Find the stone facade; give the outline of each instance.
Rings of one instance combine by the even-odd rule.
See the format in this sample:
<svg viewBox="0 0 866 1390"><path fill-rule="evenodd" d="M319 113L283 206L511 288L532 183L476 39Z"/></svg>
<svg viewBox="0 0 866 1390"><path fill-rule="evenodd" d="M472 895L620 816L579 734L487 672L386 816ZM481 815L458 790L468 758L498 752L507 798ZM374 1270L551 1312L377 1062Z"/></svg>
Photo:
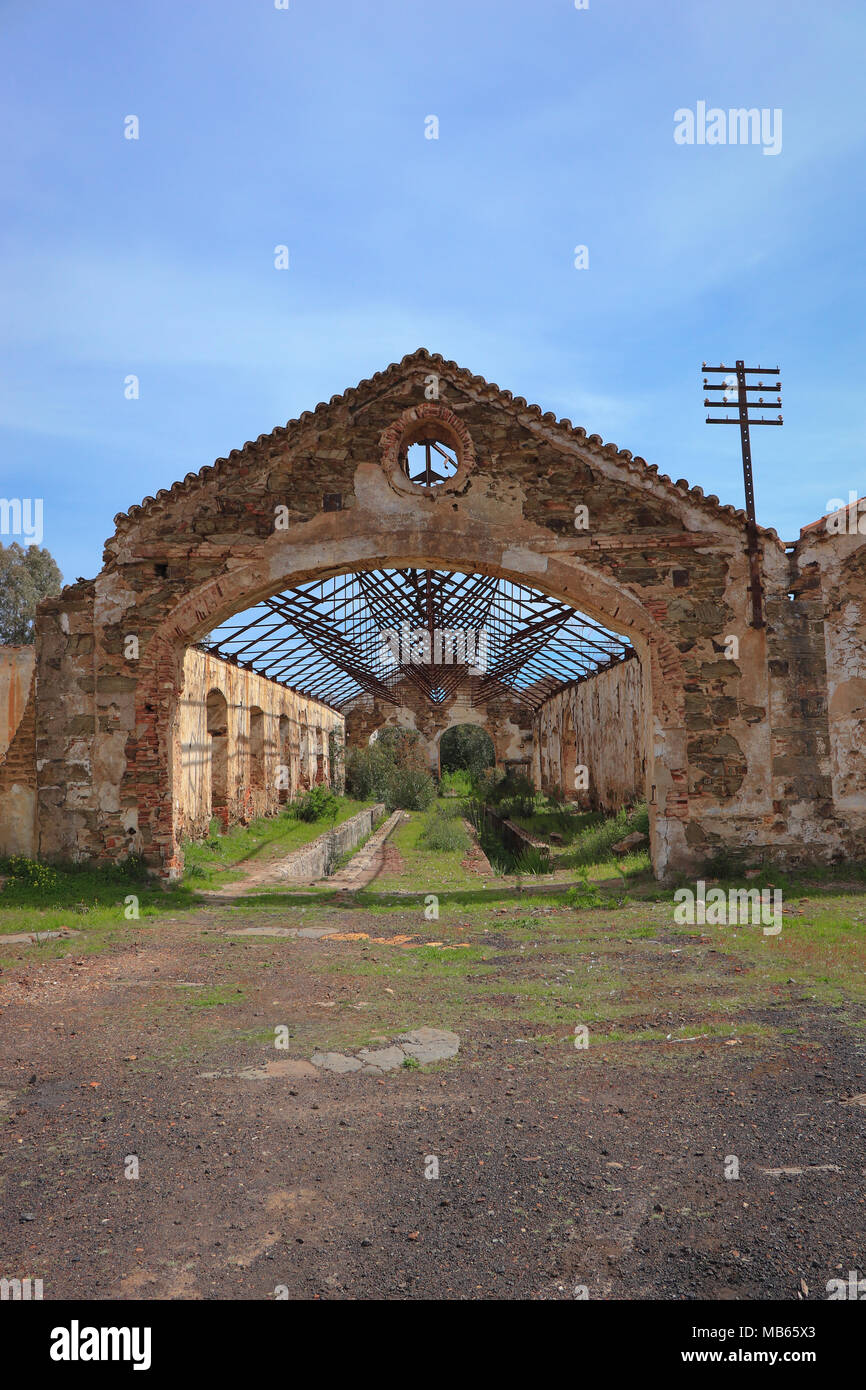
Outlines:
<svg viewBox="0 0 866 1390"><path fill-rule="evenodd" d="M752 858L827 860L866 852L858 681L863 679L864 537L806 536L790 553L772 530L758 531L767 626L752 628L745 515L622 450L422 349L390 368L118 516L99 575L41 603L38 618L35 718L38 847L42 856L113 860L135 848L166 874L179 870L178 782L183 776L174 733L183 687L185 649L235 612L308 578L390 565L490 574L533 585L630 638L643 669L652 858L658 876L698 871L718 848L746 849ZM431 490L411 482L401 473L399 449L428 432L457 449L457 476ZM575 530L576 506L587 507L588 527Z"/></svg>

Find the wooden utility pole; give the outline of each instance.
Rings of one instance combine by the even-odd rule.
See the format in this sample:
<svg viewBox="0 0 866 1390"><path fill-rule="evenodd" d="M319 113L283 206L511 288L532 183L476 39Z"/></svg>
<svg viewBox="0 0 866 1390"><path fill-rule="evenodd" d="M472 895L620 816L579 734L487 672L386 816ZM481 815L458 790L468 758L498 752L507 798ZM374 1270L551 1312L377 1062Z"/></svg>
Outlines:
<svg viewBox="0 0 866 1390"><path fill-rule="evenodd" d="M756 418L749 411L763 412L773 406L782 406L781 395L777 393L775 401L765 401L763 394L751 400L748 392L782 392L778 369L747 368L743 360L737 360L734 368L724 366L712 367L702 364L705 391L723 391L721 400L712 400L705 396L704 406L725 409L736 397L737 415L722 418L707 416L705 422L716 424L739 424L740 429L747 518L747 535L753 627L760 628L764 626L760 560L755 504L750 435L750 425L783 425L781 412L775 419ZM755 385L748 384L746 378L750 376L777 378L774 384L765 384L759 379ZM723 380L710 381L710 376L722 374Z"/></svg>

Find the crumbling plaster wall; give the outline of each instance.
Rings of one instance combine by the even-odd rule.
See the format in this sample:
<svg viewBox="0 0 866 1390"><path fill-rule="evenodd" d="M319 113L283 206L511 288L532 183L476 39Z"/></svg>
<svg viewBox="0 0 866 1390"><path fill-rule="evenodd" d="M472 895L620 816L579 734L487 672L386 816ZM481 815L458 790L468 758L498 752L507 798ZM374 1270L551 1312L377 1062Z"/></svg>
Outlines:
<svg viewBox="0 0 866 1390"><path fill-rule="evenodd" d="M34 684L35 650L33 646L0 647L0 855L34 855L36 847L36 788L35 699Z"/></svg>
<svg viewBox="0 0 866 1390"><path fill-rule="evenodd" d="M503 687L502 694L476 706L472 700L475 678L469 677L451 698L433 705L410 679L399 682L395 688L396 705L366 692L358 696L345 707L347 747L367 746L373 733L384 727L395 727L417 730L421 737L431 771L439 776L439 741L444 730L463 724L469 724L484 728L492 738L497 766L504 767L507 762L531 762L533 755L533 717L531 709Z"/></svg>
<svg viewBox="0 0 866 1390"><path fill-rule="evenodd" d="M641 665L637 659L630 659L572 684L550 697L540 708L537 719L541 787L546 791L557 785L568 798L589 809L613 812L646 797L646 710ZM588 786L583 790L583 778L575 779L576 768L586 768Z"/></svg>
<svg viewBox="0 0 866 1390"><path fill-rule="evenodd" d="M0 760L4 756L20 723L30 692L35 660L35 649L32 645L0 647Z"/></svg>
<svg viewBox="0 0 866 1390"><path fill-rule="evenodd" d="M808 653L812 682L801 682L797 692L803 717L819 724L818 754L813 771L821 780L814 790L825 816L840 815L844 821L846 854L861 855L866 837L866 546L858 528L862 520L855 506L829 521L825 519L805 528L792 552L791 609L802 614L798 635L798 651Z"/></svg>
<svg viewBox="0 0 866 1390"><path fill-rule="evenodd" d="M184 686L178 707L176 737L178 741L181 774L176 780L176 821L181 837L198 838L207 832L212 815L212 741L207 722L207 698L212 691L219 691L226 700L228 719L226 756L228 779L228 796L225 813L219 817L226 825L277 812L284 803L300 791L321 782L330 783L329 734L335 730L342 738L343 718L337 711L268 679L192 647L184 656ZM263 765L259 778L253 775L250 723L251 708L263 711ZM278 775L281 766L287 770L282 777Z"/></svg>

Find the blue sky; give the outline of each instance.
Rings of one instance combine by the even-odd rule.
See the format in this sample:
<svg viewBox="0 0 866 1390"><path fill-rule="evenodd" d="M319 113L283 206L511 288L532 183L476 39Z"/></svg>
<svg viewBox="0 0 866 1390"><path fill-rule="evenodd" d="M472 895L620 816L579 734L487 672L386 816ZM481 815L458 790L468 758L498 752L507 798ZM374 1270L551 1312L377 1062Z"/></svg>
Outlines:
<svg viewBox="0 0 866 1390"><path fill-rule="evenodd" d="M785 428L754 431L758 519L788 539L850 489L865 494L863 389L864 9L858 2L594 0L580 12L571 0L290 0L287 12L264 0L57 3L2 0L0 38L4 55L0 331L0 495L45 498L45 540L68 580L97 573L114 514L423 345L740 506L743 497L737 430L704 425L700 363L740 358L782 367ZM752 146L677 146L673 112L703 100L710 106L782 109L783 145L775 158ZM275 245L289 245L290 270L274 270ZM124 139L124 117L139 116L140 140ZM589 247L589 270L573 268L575 245ZM123 398L127 375L140 377L140 399ZM425 116L439 117L439 140L425 139Z"/></svg>

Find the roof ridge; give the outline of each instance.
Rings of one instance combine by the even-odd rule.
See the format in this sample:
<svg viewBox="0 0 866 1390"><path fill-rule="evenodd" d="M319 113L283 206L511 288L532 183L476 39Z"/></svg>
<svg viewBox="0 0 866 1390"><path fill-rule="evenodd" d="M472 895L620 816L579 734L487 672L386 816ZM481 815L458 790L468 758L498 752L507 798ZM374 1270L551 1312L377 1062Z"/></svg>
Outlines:
<svg viewBox="0 0 866 1390"><path fill-rule="evenodd" d="M699 485L692 485L684 478L673 481L668 474L659 474L658 465L648 463L644 458L586 431L566 417L561 418L505 388L423 347L419 347L381 370L294 418L221 457L158 492L114 516L116 532L126 528L161 501L185 492L195 485L207 482L213 473L220 473L230 463L313 422L316 417L340 404L351 405L358 397L369 396L371 389L378 388L407 369L421 363L436 364L449 374L477 391L485 392L533 417L540 423L572 437L591 452L615 459L635 475L653 474L660 483L704 506L747 525L748 517L744 509L721 503L717 494L706 494ZM782 546L783 544L775 528L758 525L758 533Z"/></svg>

